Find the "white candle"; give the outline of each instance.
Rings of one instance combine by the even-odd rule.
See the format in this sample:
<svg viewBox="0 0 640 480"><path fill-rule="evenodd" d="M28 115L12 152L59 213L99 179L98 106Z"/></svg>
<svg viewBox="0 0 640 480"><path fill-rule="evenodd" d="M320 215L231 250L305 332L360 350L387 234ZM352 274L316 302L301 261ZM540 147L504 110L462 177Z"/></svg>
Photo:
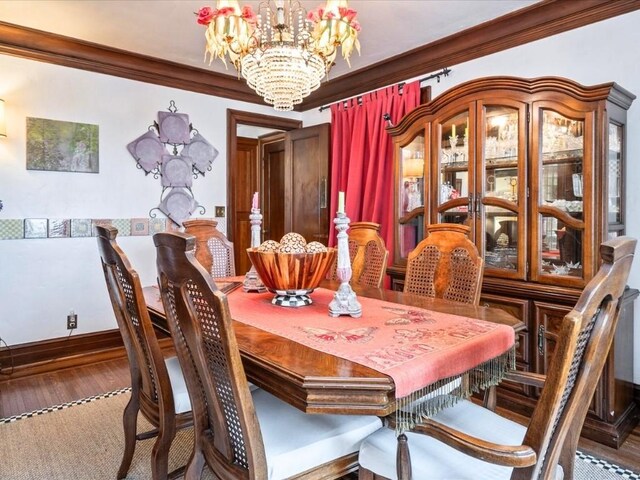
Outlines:
<svg viewBox="0 0 640 480"><path fill-rule="evenodd" d="M452 124L451 135L453 137L457 136L456 135L456 125L454 124Z"/></svg>
<svg viewBox="0 0 640 480"><path fill-rule="evenodd" d="M255 192L253 196L252 203L252 209L258 209L258 192Z"/></svg>
<svg viewBox="0 0 640 480"><path fill-rule="evenodd" d="M339 191L338 198L338 213L345 213L345 194L343 191Z"/></svg>

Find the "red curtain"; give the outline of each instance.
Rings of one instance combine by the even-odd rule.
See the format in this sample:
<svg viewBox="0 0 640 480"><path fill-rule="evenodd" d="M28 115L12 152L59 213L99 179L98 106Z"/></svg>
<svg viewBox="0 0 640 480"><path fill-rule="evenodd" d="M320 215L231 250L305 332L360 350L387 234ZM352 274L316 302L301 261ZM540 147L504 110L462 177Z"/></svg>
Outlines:
<svg viewBox="0 0 640 480"><path fill-rule="evenodd" d="M351 222L360 221L375 222L381 224L381 234L390 253L388 263L392 262L394 243L394 179L393 153L391 137L385 129L386 125L383 115L389 113L393 124L398 123L404 115L420 104L420 85L417 81L406 84L401 88L397 85L366 94L361 97L361 103L356 99L340 102L331 106L332 119L331 123L332 145L331 194L330 212L336 212L338 203L338 191L345 191L345 211ZM336 245L335 225L330 223L330 245Z"/></svg>

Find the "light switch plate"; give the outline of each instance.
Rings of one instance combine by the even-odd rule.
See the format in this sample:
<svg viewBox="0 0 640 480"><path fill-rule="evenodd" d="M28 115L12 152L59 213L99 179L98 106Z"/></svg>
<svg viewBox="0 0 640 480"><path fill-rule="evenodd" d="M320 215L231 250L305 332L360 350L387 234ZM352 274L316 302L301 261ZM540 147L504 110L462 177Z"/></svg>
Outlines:
<svg viewBox="0 0 640 480"><path fill-rule="evenodd" d="M225 216L225 207L223 206L215 206L215 217L224 218Z"/></svg>

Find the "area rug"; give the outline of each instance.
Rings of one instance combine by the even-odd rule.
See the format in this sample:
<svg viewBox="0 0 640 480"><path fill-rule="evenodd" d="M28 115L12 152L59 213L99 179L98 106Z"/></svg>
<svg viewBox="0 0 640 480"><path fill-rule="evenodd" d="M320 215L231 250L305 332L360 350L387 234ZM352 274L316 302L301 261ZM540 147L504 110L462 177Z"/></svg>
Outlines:
<svg viewBox="0 0 640 480"><path fill-rule="evenodd" d="M123 446L122 413L130 395L129 388L0 420L0 480L113 480L120 464ZM618 480L623 479L640 480L640 475L599 459L580 453L576 457L575 480ZM138 442L130 471L126 480L145 480L151 478L149 461L154 439ZM171 449L169 469L174 469L186 463L190 453L193 439L191 428L179 432ZM139 432L151 428L144 419L139 418ZM211 473L205 470L203 480L213 479Z"/></svg>

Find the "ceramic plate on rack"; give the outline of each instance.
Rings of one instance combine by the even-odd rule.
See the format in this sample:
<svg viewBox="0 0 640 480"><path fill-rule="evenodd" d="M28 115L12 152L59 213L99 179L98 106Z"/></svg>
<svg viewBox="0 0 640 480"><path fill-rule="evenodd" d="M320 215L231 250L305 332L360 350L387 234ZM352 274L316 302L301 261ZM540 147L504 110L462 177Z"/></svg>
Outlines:
<svg viewBox="0 0 640 480"><path fill-rule="evenodd" d="M147 173L153 170L157 167L166 151L165 147L160 141L157 135L153 131L149 131L127 145L127 148L130 153L136 160L142 169Z"/></svg>
<svg viewBox="0 0 640 480"><path fill-rule="evenodd" d="M207 140L198 133L192 137L190 143L185 146L182 151L182 155L187 155L191 158L196 169L204 175L210 168L212 163L219 153Z"/></svg>
<svg viewBox="0 0 640 480"><path fill-rule="evenodd" d="M198 206L198 204L186 188L173 188L161 202L158 208L162 212L175 223L181 226L183 221L189 218Z"/></svg>
<svg viewBox="0 0 640 480"><path fill-rule="evenodd" d="M191 187L193 182L192 162L190 157L181 156L175 156L166 154L162 156L161 172L162 178L161 182L163 187Z"/></svg>
<svg viewBox="0 0 640 480"><path fill-rule="evenodd" d="M190 142L190 129L189 118L187 114L182 114L170 112L158 112L158 126L160 134L160 141L164 143L175 144L186 144Z"/></svg>

